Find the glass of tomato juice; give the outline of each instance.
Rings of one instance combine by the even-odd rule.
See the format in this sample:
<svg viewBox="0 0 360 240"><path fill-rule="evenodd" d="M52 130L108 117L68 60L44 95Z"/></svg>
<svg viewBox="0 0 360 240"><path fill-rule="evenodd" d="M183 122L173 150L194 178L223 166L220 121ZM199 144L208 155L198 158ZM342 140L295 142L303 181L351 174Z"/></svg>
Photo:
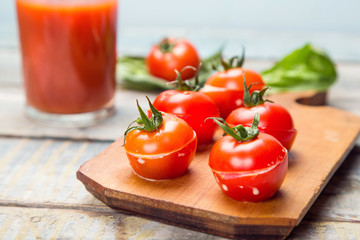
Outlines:
<svg viewBox="0 0 360 240"><path fill-rule="evenodd" d="M16 0L24 82L24 86L26 97L26 113L30 118L53 125L68 126L86 126L91 125L111 115L114 111L116 48L117 0Z"/></svg>

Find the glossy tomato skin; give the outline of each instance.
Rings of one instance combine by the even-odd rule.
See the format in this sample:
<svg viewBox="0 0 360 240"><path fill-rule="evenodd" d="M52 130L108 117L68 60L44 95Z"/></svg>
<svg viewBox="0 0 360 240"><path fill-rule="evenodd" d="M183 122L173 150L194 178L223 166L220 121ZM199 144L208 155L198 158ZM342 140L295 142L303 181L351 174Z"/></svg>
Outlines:
<svg viewBox="0 0 360 240"><path fill-rule="evenodd" d="M185 39L178 39L170 38L169 42L174 45L173 49L169 52L162 52L158 44L154 45L151 49L146 59L147 68L150 74L168 81L172 81L176 80L176 76L175 69L180 72L183 68L187 66L191 66L197 68L199 67L200 59L199 55L196 49L190 42ZM183 80L189 79L195 76L196 72L190 69L187 69L182 72L181 76Z"/></svg>
<svg viewBox="0 0 360 240"><path fill-rule="evenodd" d="M196 134L190 126L183 120L171 114L163 114L164 122L158 130L149 132L141 130L134 130L129 132L126 137L124 147L131 166L136 175L146 179L154 180L158 180L174 178L183 175L187 170L195 154L197 145L197 139Z"/></svg>
<svg viewBox="0 0 360 240"><path fill-rule="evenodd" d="M221 117L225 119L233 110L243 105L244 88L243 81L243 73L244 73L247 85L248 86L253 83L255 84L250 88L250 93L255 90L261 90L265 85L260 74L255 71L249 69L237 68L232 68L222 72L217 72L210 76L201 90L203 92L213 99L217 105L219 109Z"/></svg>
<svg viewBox="0 0 360 240"><path fill-rule="evenodd" d="M206 118L211 117L219 117L219 111L216 105L211 98L204 94L199 92L189 91L168 90L159 94L156 98L153 103L154 107L160 111L173 114L186 121L193 129L196 133L198 140L198 145L202 145L210 143L213 141L213 137L217 127L216 123L213 121L205 121Z"/></svg>
<svg viewBox="0 0 360 240"><path fill-rule="evenodd" d="M272 136L261 132L257 137L252 140L244 142L236 141L232 136L226 136L217 141L212 148L209 158L209 165L212 170L216 181L224 193L235 200L242 201L256 202L265 200L273 196L280 188L285 178L288 166L288 154L286 149Z"/></svg>
<svg viewBox="0 0 360 240"><path fill-rule="evenodd" d="M280 105L275 103L265 102L266 103L253 107L249 108L245 107L241 107L231 112L226 121L229 125L235 126L241 124L241 125L250 127L252 123L255 113L260 113L259 131L262 132L267 133L273 136L288 150L290 150L295 140L298 131L294 127L293 119L290 114L285 108Z"/></svg>

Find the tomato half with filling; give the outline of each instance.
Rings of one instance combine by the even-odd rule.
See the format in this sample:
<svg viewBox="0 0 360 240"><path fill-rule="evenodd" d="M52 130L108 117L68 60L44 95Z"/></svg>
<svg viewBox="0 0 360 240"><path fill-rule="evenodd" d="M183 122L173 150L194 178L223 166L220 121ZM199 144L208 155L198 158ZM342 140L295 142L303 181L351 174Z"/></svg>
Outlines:
<svg viewBox="0 0 360 240"><path fill-rule="evenodd" d="M225 194L233 199L240 201L245 201L254 202L266 200L274 196L281 186L285 178L288 166L288 154L286 149L272 136L264 133L260 133L254 139L246 141L238 141L229 135L225 136L216 142L212 148L209 158L209 165L217 182L221 189Z"/></svg>
<svg viewBox="0 0 360 240"><path fill-rule="evenodd" d="M125 139L124 148L131 166L135 174L143 178L153 180L157 180L174 178L183 175L187 170L195 154L197 145L197 139L196 134L190 126L183 120L173 115L159 112L152 106L150 100L148 99L153 116L149 119L139 106L140 118L136 121L138 125L133 127L129 127L125 133Z"/></svg>
<svg viewBox="0 0 360 240"><path fill-rule="evenodd" d="M297 131L294 127L293 119L288 111L282 106L278 104L269 102L264 103L253 107L241 107L235 110L230 114L226 120L227 124L234 126L240 124L244 126L251 126L253 119L256 113L259 113L261 117L260 118L259 128L260 132L266 133L271 135L275 137L287 150L290 150L294 142L296 137Z"/></svg>

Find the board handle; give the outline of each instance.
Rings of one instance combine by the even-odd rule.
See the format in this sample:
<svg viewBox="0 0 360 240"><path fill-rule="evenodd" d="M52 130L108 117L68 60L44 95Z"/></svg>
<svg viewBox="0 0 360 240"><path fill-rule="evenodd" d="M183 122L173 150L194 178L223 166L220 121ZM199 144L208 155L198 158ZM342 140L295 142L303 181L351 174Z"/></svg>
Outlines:
<svg viewBox="0 0 360 240"><path fill-rule="evenodd" d="M323 91L325 92L310 92L305 94L306 95L295 99L296 102L300 104L312 106L323 106L327 104L327 91ZM304 94L304 93L302 94L303 96Z"/></svg>

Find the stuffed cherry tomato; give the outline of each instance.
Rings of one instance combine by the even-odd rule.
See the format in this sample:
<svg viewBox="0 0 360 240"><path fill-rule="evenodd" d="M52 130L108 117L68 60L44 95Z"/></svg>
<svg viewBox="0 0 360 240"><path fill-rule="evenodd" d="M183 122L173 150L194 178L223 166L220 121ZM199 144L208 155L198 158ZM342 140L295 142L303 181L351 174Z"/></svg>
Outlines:
<svg viewBox="0 0 360 240"><path fill-rule="evenodd" d="M164 38L160 43L153 46L148 55L146 59L146 63L149 73L154 76L161 78L168 81L174 81L176 78L175 70L181 71L180 70L187 66L191 66L197 68L200 63L200 58L196 49L190 42L184 39ZM190 70L184 70L181 75L183 80L189 79L195 76L195 72Z"/></svg>
<svg viewBox="0 0 360 240"><path fill-rule="evenodd" d="M220 112L220 116L225 119L231 112L233 110L243 105L243 101L244 88L243 85L243 75L245 75L246 80L248 84L257 83L252 90L258 90L262 89L265 85L263 80L260 74L253 70L245 69L241 67L243 60L236 61L238 62L232 61L229 63L222 61L222 64L224 68L224 71L219 71L210 76L201 90L203 92L214 100L218 107Z"/></svg>
<svg viewBox="0 0 360 240"><path fill-rule="evenodd" d="M259 133L257 126L259 114L254 120L254 124L250 128L239 125L231 129L226 123L222 123L218 120L216 120L221 126L229 135L224 136L213 145L209 157L209 165L212 171L216 181L224 193L235 200L255 202L265 200L273 196L280 188L285 178L288 166L288 154L286 149L273 136L263 133ZM225 130L224 127L229 129Z"/></svg>
<svg viewBox="0 0 360 240"><path fill-rule="evenodd" d="M296 137L297 131L294 127L293 119L288 111L280 105L262 99L267 87L260 91L255 91L250 95L248 90L251 88L251 84L248 89L245 85L244 106L236 109L227 117L226 122L230 125L236 125L241 124L244 126L251 126L255 113L259 113L261 117L259 127L260 132L264 132L273 136L288 150L290 150L294 142ZM244 79L244 86L246 83Z"/></svg>
<svg viewBox="0 0 360 240"><path fill-rule="evenodd" d="M149 100L149 104L152 111L152 117L149 119L139 106L138 107L141 117L136 121L139 125L131 127L125 132L125 141L124 148L131 166L135 174L143 178L153 180L157 180L174 178L183 175L187 170L195 154L197 145L197 139L196 134L190 126L183 120L171 114L161 113L154 108Z"/></svg>
<svg viewBox="0 0 360 240"><path fill-rule="evenodd" d="M179 73L177 80L179 85L178 90L167 90L159 94L153 102L154 107L160 111L173 114L186 121L193 129L196 133L198 140L198 145L212 143L214 134L218 126L212 121L204 121L209 117L219 117L219 111L216 105L212 99L203 93L195 91L196 87L190 86L188 82L183 82Z"/></svg>

